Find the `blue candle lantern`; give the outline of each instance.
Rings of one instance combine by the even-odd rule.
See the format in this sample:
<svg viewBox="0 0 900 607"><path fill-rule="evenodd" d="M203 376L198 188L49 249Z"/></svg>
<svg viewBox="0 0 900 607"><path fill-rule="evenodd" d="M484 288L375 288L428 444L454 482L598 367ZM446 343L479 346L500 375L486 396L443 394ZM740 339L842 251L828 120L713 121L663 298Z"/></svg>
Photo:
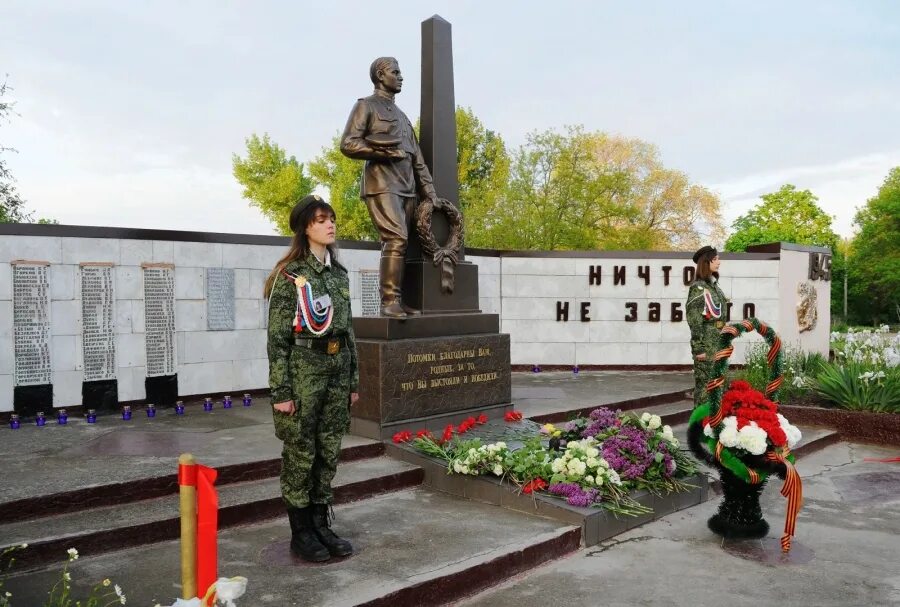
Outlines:
<svg viewBox="0 0 900 607"><path fill-rule="evenodd" d="M230 395L226 395L223 399L223 408L228 409L232 408L232 399Z"/></svg>
<svg viewBox="0 0 900 607"><path fill-rule="evenodd" d="M89 409L87 413L87 423L92 424L96 423L97 418L96 411L95 409Z"/></svg>
<svg viewBox="0 0 900 607"><path fill-rule="evenodd" d="M176 401L175 408L175 413L178 415L184 415L185 411L185 407L183 401Z"/></svg>
<svg viewBox="0 0 900 607"><path fill-rule="evenodd" d="M541 371L541 369L539 365L535 364L532 369L533 373L540 373Z"/></svg>
<svg viewBox="0 0 900 607"><path fill-rule="evenodd" d="M62 408L57 413L57 421L58 425L66 425L68 417L66 409Z"/></svg>
<svg viewBox="0 0 900 607"><path fill-rule="evenodd" d="M243 405L244 407L248 407L252 405L252 399L249 393L245 393L243 396Z"/></svg>
<svg viewBox="0 0 900 607"><path fill-rule="evenodd" d="M148 403L146 413L148 418L154 418L156 415L156 409L155 404L151 403Z"/></svg>
<svg viewBox="0 0 900 607"><path fill-rule="evenodd" d="M122 408L122 418L124 421L128 421L132 419L132 411L130 406L125 404Z"/></svg>
<svg viewBox="0 0 900 607"><path fill-rule="evenodd" d="M207 397L204 401L203 406L204 411L209 412L213 411L213 403L211 398Z"/></svg>
<svg viewBox="0 0 900 607"><path fill-rule="evenodd" d="M577 364L573 366L573 374L577 375L579 372L579 367Z"/></svg>
<svg viewBox="0 0 900 607"><path fill-rule="evenodd" d="M20 427L20 422L19 415L17 414L11 414L9 424L10 422L10 428L13 429L19 429Z"/></svg>
<svg viewBox="0 0 900 607"><path fill-rule="evenodd" d="M35 419L36 426L40 427L45 426L46 422L46 420L45 416L43 412L38 412L36 415L36 421Z"/></svg>

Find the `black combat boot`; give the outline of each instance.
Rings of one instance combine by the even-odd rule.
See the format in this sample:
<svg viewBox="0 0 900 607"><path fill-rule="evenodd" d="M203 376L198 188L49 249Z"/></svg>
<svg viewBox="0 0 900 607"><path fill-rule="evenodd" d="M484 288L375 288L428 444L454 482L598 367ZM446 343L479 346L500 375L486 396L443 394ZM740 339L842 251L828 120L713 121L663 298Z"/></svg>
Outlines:
<svg viewBox="0 0 900 607"><path fill-rule="evenodd" d="M307 561L320 562L329 560L330 556L329 550L320 542L313 528L311 517L311 507L300 508L288 507L288 512L292 534L290 545L292 553Z"/></svg>
<svg viewBox="0 0 900 607"><path fill-rule="evenodd" d="M313 504L311 507L313 528L320 541L327 549L331 556L340 557L350 556L353 552L353 548L349 541L339 538L330 528L329 506L326 504Z"/></svg>

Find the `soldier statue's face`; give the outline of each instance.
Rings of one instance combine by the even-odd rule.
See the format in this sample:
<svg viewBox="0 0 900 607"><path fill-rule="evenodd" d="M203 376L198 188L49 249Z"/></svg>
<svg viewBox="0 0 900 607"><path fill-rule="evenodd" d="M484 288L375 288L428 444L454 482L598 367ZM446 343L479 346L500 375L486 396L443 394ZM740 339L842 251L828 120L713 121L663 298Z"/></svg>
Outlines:
<svg viewBox="0 0 900 607"><path fill-rule="evenodd" d="M310 223L305 230L307 236L311 244L316 245L323 246L335 243L335 225L336 223L334 215L323 210L318 210Z"/></svg>
<svg viewBox="0 0 900 607"><path fill-rule="evenodd" d="M400 92L402 88L403 79L398 63L393 63L386 69L378 71L379 76L379 80L383 88L389 92L396 94Z"/></svg>
<svg viewBox="0 0 900 607"><path fill-rule="evenodd" d="M711 272L718 272L718 271L720 264L720 259L718 255L715 255L710 262L710 268Z"/></svg>

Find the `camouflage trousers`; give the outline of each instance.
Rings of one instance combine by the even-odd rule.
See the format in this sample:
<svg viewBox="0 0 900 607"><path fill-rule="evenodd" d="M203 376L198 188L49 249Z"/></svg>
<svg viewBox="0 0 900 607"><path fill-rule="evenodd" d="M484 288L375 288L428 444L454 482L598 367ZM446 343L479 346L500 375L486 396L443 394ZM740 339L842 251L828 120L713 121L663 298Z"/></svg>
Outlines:
<svg viewBox="0 0 900 607"><path fill-rule="evenodd" d="M694 408L707 400L706 386L711 377L712 373L713 363L709 361L697 361L696 358L693 362L693 370L695 381L693 396Z"/></svg>
<svg viewBox="0 0 900 607"><path fill-rule="evenodd" d="M345 348L335 355L295 346L291 353L292 394L296 409L294 416L273 411L276 435L283 443L280 483L283 499L287 506L302 508L310 504L330 504L333 500L332 484L341 450L341 440L350 425L349 399L351 375L350 370L350 353Z"/></svg>

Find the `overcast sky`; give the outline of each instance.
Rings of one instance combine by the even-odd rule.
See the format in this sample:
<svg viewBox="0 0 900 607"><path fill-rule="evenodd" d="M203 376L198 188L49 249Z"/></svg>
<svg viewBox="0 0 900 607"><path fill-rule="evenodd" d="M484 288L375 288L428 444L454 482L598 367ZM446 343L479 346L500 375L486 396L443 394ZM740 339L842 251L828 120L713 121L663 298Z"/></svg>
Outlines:
<svg viewBox="0 0 900 607"><path fill-rule="evenodd" d="M19 115L0 127L0 145L17 147L20 154L6 155L30 210L63 223L271 234L273 227L243 199L231 172L231 153L243 153L245 137L266 132L302 162L315 156L342 128L355 98L369 94L368 65L377 55L397 56L407 82L397 102L414 121L419 112L421 21L436 12L453 24L456 99L515 147L529 131L574 124L647 140L659 146L664 163L721 194L728 223L758 202L758 196L788 182L815 192L839 234L850 235L853 210L875 194L890 168L900 163L900 1L790 2L600 2L528 1L376 2L72 1L3 0L0 10L0 77L7 73Z"/></svg>

